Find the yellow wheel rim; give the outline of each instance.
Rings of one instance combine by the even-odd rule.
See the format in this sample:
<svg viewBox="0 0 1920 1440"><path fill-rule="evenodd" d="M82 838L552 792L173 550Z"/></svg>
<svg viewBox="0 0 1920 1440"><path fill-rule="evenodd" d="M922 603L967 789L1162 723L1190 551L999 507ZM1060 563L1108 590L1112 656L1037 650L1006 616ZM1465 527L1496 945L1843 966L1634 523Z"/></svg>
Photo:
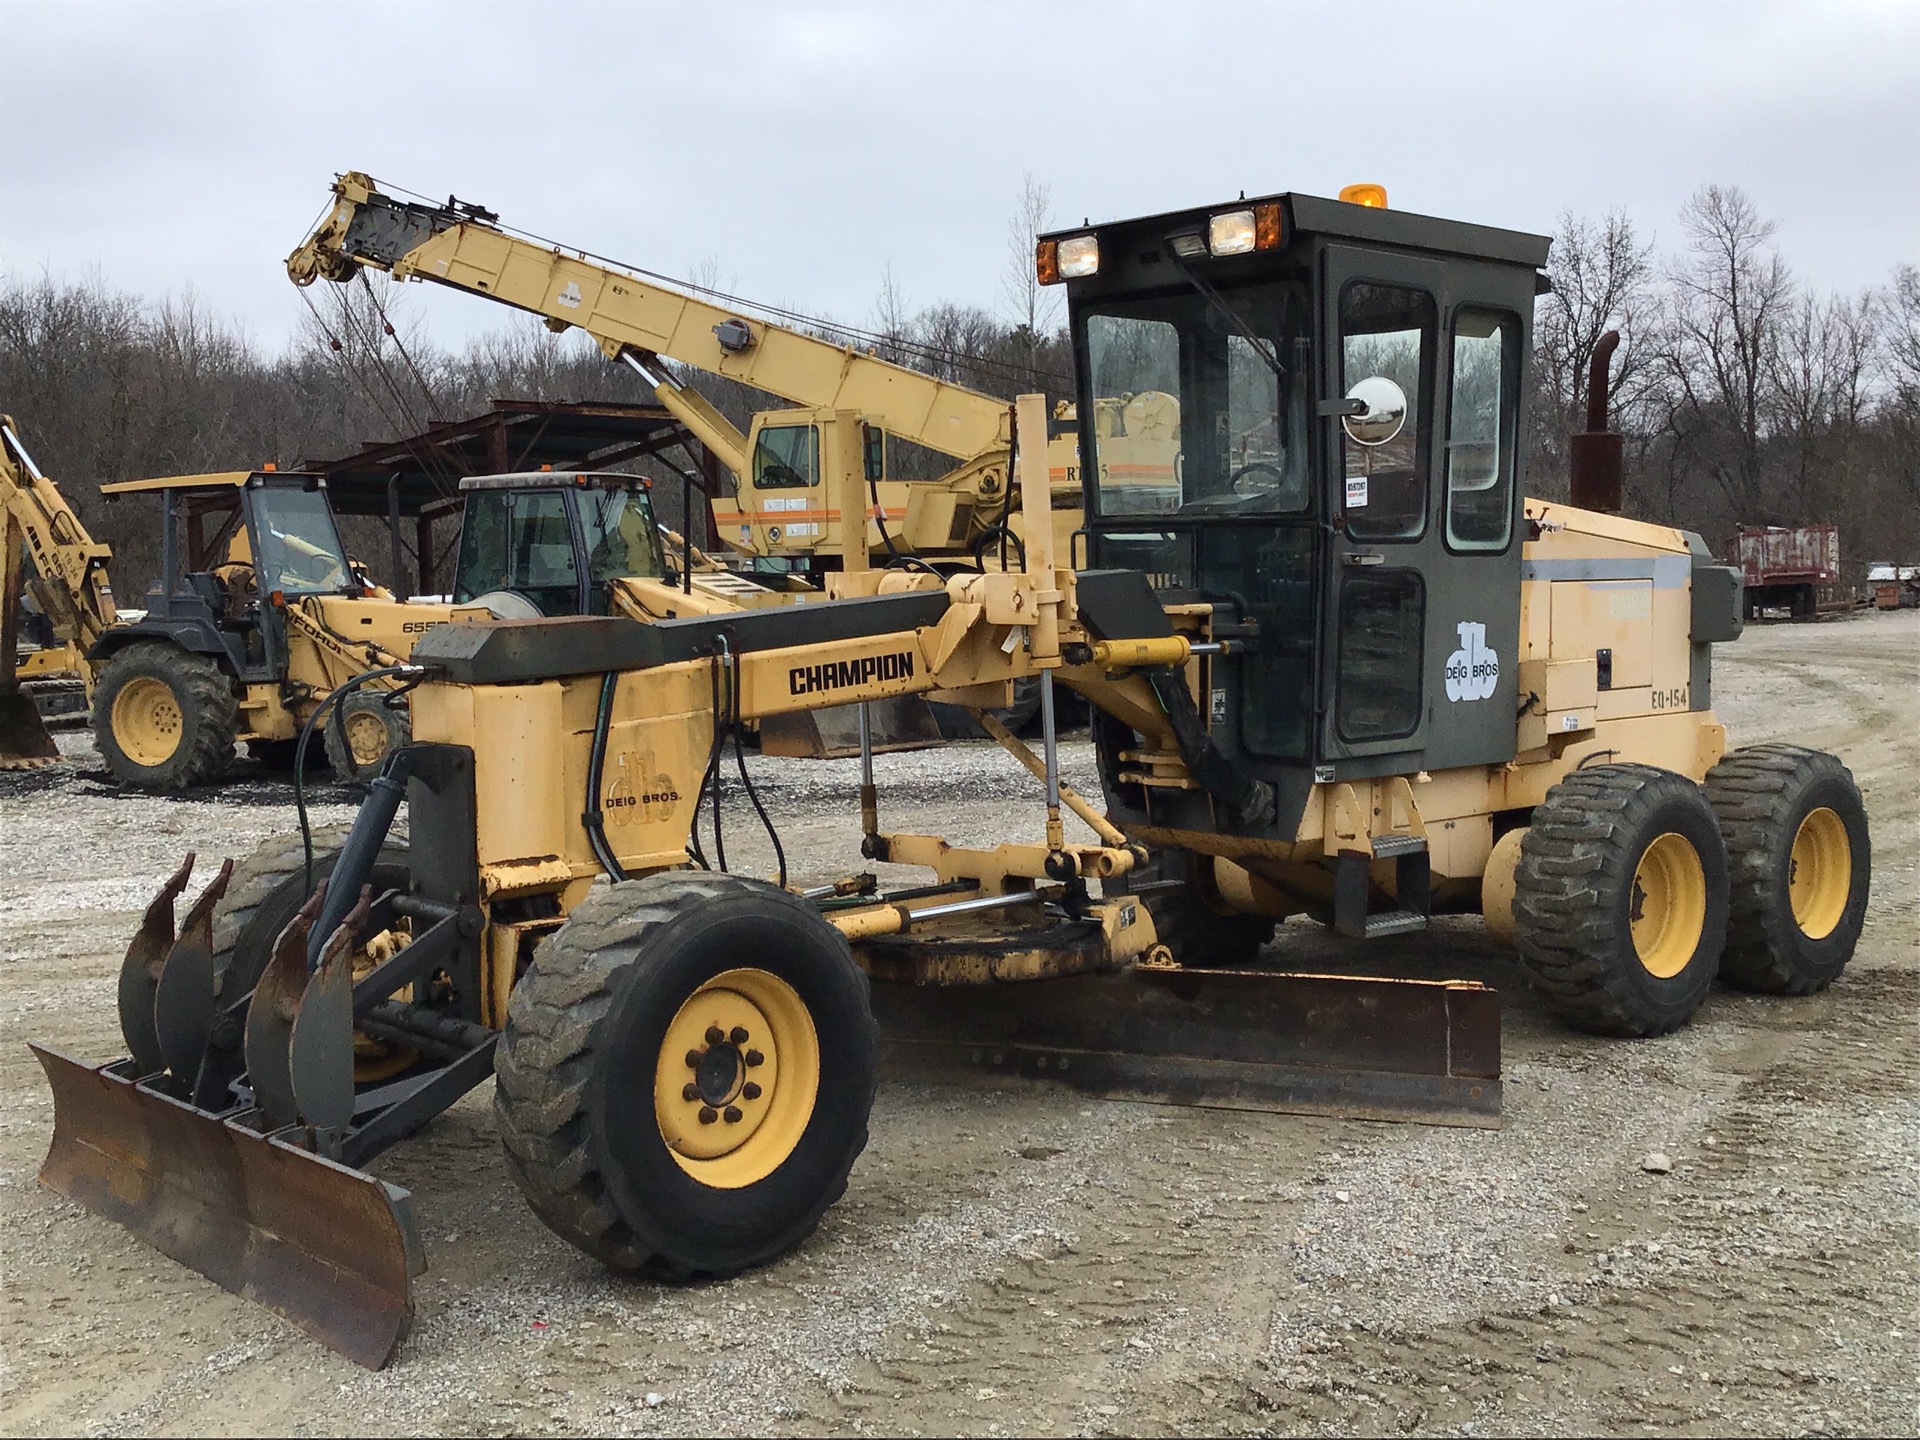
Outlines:
<svg viewBox="0 0 1920 1440"><path fill-rule="evenodd" d="M1802 821L1794 837L1789 860L1789 894L1794 921L1808 939L1821 940L1833 932L1843 916L1851 890L1851 848L1844 823L1834 810L1822 806L1810 812Z"/></svg>
<svg viewBox="0 0 1920 1440"><path fill-rule="evenodd" d="M661 1045L654 1080L654 1110L660 1133L678 1166L705 1185L728 1189L749 1186L774 1172L796 1147L813 1112L820 1080L819 1042L809 1011L794 989L778 977L757 968L739 968L722 973L700 987L678 1010Z"/></svg>
<svg viewBox="0 0 1920 1440"><path fill-rule="evenodd" d="M356 1084L375 1084L394 1078L420 1058L414 1049L370 1036L356 1030L353 1035L354 1079ZM352 960L352 976L356 985L411 941L410 929L388 929L369 938L368 942L356 952Z"/></svg>
<svg viewBox="0 0 1920 1440"><path fill-rule="evenodd" d="M1680 973L1697 951L1705 923L1707 891L1703 865L1693 846L1683 836L1669 831L1657 837L1642 855L1634 877L1629 913L1631 936L1640 962L1649 973L1664 980Z"/></svg>
<svg viewBox="0 0 1920 1440"><path fill-rule="evenodd" d="M114 697L111 713L113 735L123 754L137 765L151 767L163 764L175 754L182 740L183 715L177 698L168 683L154 677L140 676L129 680Z"/></svg>
<svg viewBox="0 0 1920 1440"><path fill-rule="evenodd" d="M349 751L356 768L366 768L378 764L388 748L387 728L379 716L362 711L348 716L344 723Z"/></svg>

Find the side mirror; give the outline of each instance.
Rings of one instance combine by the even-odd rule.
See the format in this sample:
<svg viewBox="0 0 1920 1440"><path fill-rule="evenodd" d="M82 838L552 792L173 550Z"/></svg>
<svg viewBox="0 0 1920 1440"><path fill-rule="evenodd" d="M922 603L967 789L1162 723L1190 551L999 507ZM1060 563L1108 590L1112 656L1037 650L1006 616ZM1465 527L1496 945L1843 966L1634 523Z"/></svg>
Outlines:
<svg viewBox="0 0 1920 1440"><path fill-rule="evenodd" d="M1347 393L1347 401L1355 402L1353 412L1342 416L1340 421L1348 437L1358 444L1370 447L1382 446L1394 439L1404 427L1408 405L1406 394L1400 385L1388 377L1375 375L1357 382Z"/></svg>

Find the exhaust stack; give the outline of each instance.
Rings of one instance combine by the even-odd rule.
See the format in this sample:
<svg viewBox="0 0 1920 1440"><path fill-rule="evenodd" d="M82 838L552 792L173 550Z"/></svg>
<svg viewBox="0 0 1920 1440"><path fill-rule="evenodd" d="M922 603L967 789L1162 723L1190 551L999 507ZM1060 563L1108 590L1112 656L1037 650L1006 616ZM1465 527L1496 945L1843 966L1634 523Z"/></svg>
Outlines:
<svg viewBox="0 0 1920 1440"><path fill-rule="evenodd" d="M1574 507L1616 514L1622 509L1623 435L1607 428L1610 360L1621 339L1618 330L1609 330L1600 337L1590 363L1587 393L1587 429L1570 435L1570 502Z"/></svg>

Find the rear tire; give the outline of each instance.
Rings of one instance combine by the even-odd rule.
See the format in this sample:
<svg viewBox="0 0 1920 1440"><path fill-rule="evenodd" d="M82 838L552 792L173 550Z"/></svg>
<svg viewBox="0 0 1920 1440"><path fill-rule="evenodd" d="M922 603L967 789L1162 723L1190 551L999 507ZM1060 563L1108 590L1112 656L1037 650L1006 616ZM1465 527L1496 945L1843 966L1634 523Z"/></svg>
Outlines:
<svg viewBox="0 0 1920 1440"><path fill-rule="evenodd" d="M112 656L103 669L94 693L92 721L96 744L112 776L124 786L165 792L208 783L220 777L233 755L239 704L226 675L209 659L163 641L141 641L127 645Z"/></svg>
<svg viewBox="0 0 1920 1440"><path fill-rule="evenodd" d="M866 1143L878 1044L865 978L842 936L801 899L764 883L721 874L676 870L594 891L541 947L514 990L496 1058L495 1110L510 1172L538 1217L561 1237L616 1270L680 1278L729 1275L774 1259L801 1241L844 1190L851 1167Z"/></svg>
<svg viewBox="0 0 1920 1440"><path fill-rule="evenodd" d="M356 692L339 703L337 716L330 713L323 723L326 758L338 781L367 781L378 775L388 756L410 739L410 718L406 710L385 705L385 693Z"/></svg>
<svg viewBox="0 0 1920 1440"><path fill-rule="evenodd" d="M1720 974L1732 986L1768 993L1808 994L1829 986L1851 959L1864 922L1871 876L1871 849L1865 808L1849 770L1831 754L1791 745L1767 744L1735 751L1710 771L1704 784L1728 850L1731 887L1729 934Z"/></svg>
<svg viewBox="0 0 1920 1440"><path fill-rule="evenodd" d="M1513 902L1514 944L1553 1011L1568 1024L1591 1032L1645 1037L1667 1033L1688 1021L1712 986L1725 940L1728 911L1727 859L1717 824L1701 788L1683 776L1645 765L1623 764L1578 769L1552 788L1534 813L1522 845Z"/></svg>

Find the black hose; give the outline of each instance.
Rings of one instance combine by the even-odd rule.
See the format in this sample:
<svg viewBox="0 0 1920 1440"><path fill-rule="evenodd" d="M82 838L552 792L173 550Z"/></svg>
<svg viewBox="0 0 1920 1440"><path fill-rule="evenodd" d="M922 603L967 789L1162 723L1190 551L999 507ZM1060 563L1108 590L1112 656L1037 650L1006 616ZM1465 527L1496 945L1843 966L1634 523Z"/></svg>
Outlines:
<svg viewBox="0 0 1920 1440"><path fill-rule="evenodd" d="M985 530L976 539L971 548L971 554L977 568L984 569L984 552L988 544L997 538L1001 541L1001 564L1004 571L1006 567L1006 547L1009 542L1018 550L1020 570L1024 571L1027 563L1024 543L1005 522L1000 522Z"/></svg>
<svg viewBox="0 0 1920 1440"><path fill-rule="evenodd" d="M745 762L744 753L743 728L739 709L738 686L730 690L730 728L737 767L746 794L768 835L776 856L779 888L785 889L788 881L788 868L783 846L776 828L758 794Z"/></svg>
<svg viewBox="0 0 1920 1440"><path fill-rule="evenodd" d="M413 688L424 674L420 667L407 664L398 664L369 670L353 676L326 694L304 722L296 744L294 763L294 796L303 842L305 889L310 895L314 887L312 832L306 805L304 781L305 758L316 725L331 709L335 715L347 697L374 680L401 675L412 676L412 682L395 690L395 697Z"/></svg>
<svg viewBox="0 0 1920 1440"><path fill-rule="evenodd" d="M607 672L602 681L590 751L585 805L582 818L591 848L602 867L613 881L618 882L629 878L613 852L605 834L603 807L600 798L605 754L610 728L610 719L618 676L616 672Z"/></svg>

